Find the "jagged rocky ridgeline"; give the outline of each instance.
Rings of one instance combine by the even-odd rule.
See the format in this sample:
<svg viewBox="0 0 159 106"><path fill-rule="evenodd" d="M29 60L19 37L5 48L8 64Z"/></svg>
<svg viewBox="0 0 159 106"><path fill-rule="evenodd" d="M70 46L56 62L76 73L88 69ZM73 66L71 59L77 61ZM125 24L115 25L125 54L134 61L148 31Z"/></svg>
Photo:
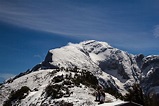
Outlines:
<svg viewBox="0 0 159 106"><path fill-rule="evenodd" d="M0 87L0 104L7 103L21 105L27 104L28 105L38 105L51 104L62 105L59 103L71 105L79 105L84 104L96 105L92 98L94 98L93 94L96 85L100 84L104 87L105 91L109 92L117 97L124 97L132 87L135 83L141 85L142 90L147 99L147 104L152 103L150 104L157 105L154 103L159 103L158 91L159 81L159 76L158 72L159 68L159 56L145 56L141 54L137 55L130 54L124 51L114 48L105 42L101 42L93 40L88 40L90 41L85 41L78 44L74 44L70 43L66 46L60 48L49 50L44 61L26 72L20 74L15 77L10 79L4 83ZM21 91L20 98L15 97L16 93ZM86 95L80 100L81 97L78 97L77 94L81 96ZM82 92L76 92L80 90Z"/></svg>

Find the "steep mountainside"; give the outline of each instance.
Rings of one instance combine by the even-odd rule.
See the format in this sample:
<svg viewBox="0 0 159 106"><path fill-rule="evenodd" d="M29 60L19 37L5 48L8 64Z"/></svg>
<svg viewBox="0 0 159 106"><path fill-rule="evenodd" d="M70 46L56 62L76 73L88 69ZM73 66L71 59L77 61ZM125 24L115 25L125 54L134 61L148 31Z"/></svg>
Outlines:
<svg viewBox="0 0 159 106"><path fill-rule="evenodd" d="M26 72L20 74L15 77L10 79L0 86L0 104L4 104L6 106L12 105L25 106L45 106L49 105L66 106L70 106L74 105L77 106L84 105L93 106L98 104L93 101L95 97L94 98L94 93L96 88L99 84L103 87L105 91L110 93L118 97L126 94L133 84L141 84L144 92L148 97L152 96L151 98L151 102L159 102L158 99L153 99L158 97L158 89L159 83L158 79L159 61L159 56L145 56L141 54L136 56L128 53L124 51L112 47L105 42L101 42L92 40L88 40L90 41L85 41L78 44L74 44L70 43L66 46L60 48L49 50L44 61ZM110 98L107 96L108 101ZM111 99L112 101L116 99Z"/></svg>
<svg viewBox="0 0 159 106"><path fill-rule="evenodd" d="M141 85L143 89L143 91L148 98L149 96L149 104L156 106L158 106L159 100L159 56L155 56L156 55L152 56L148 56L143 58L142 61L141 69L142 71L141 81Z"/></svg>

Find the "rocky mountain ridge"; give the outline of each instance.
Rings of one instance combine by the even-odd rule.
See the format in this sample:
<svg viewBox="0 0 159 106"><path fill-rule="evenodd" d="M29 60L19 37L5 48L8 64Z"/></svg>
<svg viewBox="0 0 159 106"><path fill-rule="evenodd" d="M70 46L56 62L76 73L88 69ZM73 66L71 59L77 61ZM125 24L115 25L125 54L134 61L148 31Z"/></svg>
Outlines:
<svg viewBox="0 0 159 106"><path fill-rule="evenodd" d="M133 85L134 84L140 84L142 88L144 93L150 100L150 102L155 103L159 102L158 99L158 91L159 85L158 81L159 77L158 75L159 65L159 56L145 56L141 54L137 55L130 54L124 51L114 48L105 42L101 42L93 40L88 40L90 41L85 41L78 44L74 44L70 43L66 46L60 48L49 50L44 61L26 72L18 75L16 77L9 80L5 83L0 86L0 100L2 105L10 97L11 91L16 91L22 87L27 86L30 90L26 96L27 97L23 97L23 100L17 100L17 97L14 101L10 101L11 104L22 105L26 104L29 106L35 105L54 104L58 105L60 100L66 101L65 96L69 95L67 102L77 106L82 104L98 105L87 98L93 98L92 94L95 90L95 86L98 84L102 85L105 90L109 92L113 92L117 97L124 96ZM84 88L87 92L88 97L83 100L78 99L81 98L74 95L78 93L76 89L80 90L84 93ZM88 78L91 77L97 80L94 86L91 86L95 83ZM52 91L60 93L55 96L55 93L50 91L48 88L50 87ZM56 100L50 98L54 97L59 96L57 95L62 95ZM58 81L56 82L53 80L57 77ZM69 80L67 80L67 76L71 76ZM84 81L80 80L89 77ZM64 77L60 81L60 76ZM55 85L60 87L56 89ZM79 80L75 82L73 79ZM89 76L85 77L88 73ZM88 91L92 88L91 92ZM49 96L47 93L48 90L49 92ZM75 100L71 98L77 98Z"/></svg>

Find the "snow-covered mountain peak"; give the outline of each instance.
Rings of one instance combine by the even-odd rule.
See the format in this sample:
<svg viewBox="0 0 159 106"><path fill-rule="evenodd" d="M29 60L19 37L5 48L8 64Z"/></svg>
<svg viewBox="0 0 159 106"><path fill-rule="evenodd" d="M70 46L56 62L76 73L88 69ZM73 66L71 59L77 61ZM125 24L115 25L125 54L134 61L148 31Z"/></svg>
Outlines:
<svg viewBox="0 0 159 106"><path fill-rule="evenodd" d="M8 104L15 105L19 106L27 104L27 106L38 106L51 104L53 105L62 106L59 104L67 104L71 106L76 105L74 106L88 105L93 106L97 105L97 102L93 101L95 89L98 85L102 86L105 91L115 95L115 96L120 97L124 96L132 86L134 84L139 84L142 78L142 85L144 89L145 94L149 95L153 94L156 101L155 97L159 94L158 91L159 86L158 80L159 76L159 56L154 55L145 57L145 56L141 54L136 56L128 53L124 51L120 50L109 45L108 43L99 41L91 40L75 43L77 44L70 43L63 47L49 50L43 62L37 65L31 69L14 77L10 79L0 86L0 106L4 103L8 106ZM19 94L20 98L16 96L14 96ZM155 91L158 93L153 93Z"/></svg>
<svg viewBox="0 0 159 106"><path fill-rule="evenodd" d="M130 86L136 81L138 80L138 74L140 70L137 65L133 55L129 54L128 53L123 51L116 48L111 47L108 43L92 40L88 40L90 41L79 42L81 43L77 44L70 43L66 46L59 48L50 50L47 55L43 63L45 63L45 67L55 66L67 68L76 67L80 69L85 69L91 72L97 76L99 77L99 78L102 82L104 87L105 86L114 87L114 89L123 91L122 94L126 93L126 89ZM111 79L109 84L105 82L109 75ZM105 80L102 80L100 79L104 79Z"/></svg>
<svg viewBox="0 0 159 106"><path fill-rule="evenodd" d="M68 67L77 66L80 68L91 68L91 67L93 63L93 69L99 69L94 67L98 67L95 62L97 61L95 60L99 60L103 59L103 56L101 56L97 55L103 53L108 49L113 49L112 47L105 42L101 42L93 40L89 40L87 41L81 42L78 44L69 43L69 44L63 47L55 49L50 50L49 53L50 58L52 58L51 64L56 65L54 66L61 64L63 68L64 67ZM94 59L92 56L92 54L96 55Z"/></svg>

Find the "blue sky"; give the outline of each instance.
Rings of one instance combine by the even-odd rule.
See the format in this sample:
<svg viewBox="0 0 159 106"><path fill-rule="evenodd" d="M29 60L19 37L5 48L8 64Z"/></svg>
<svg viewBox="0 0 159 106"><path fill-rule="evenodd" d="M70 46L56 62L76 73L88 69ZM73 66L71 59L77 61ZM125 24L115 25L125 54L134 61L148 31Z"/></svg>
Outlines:
<svg viewBox="0 0 159 106"><path fill-rule="evenodd" d="M130 52L128 53L137 54L142 53L146 55L159 54L159 48L158 44L159 40L159 0L0 0L0 66L0 81L16 74L27 70L43 60L48 50L53 48L60 47L67 44L69 42L77 43L84 40L93 39L107 42L111 45L118 48Z"/></svg>

